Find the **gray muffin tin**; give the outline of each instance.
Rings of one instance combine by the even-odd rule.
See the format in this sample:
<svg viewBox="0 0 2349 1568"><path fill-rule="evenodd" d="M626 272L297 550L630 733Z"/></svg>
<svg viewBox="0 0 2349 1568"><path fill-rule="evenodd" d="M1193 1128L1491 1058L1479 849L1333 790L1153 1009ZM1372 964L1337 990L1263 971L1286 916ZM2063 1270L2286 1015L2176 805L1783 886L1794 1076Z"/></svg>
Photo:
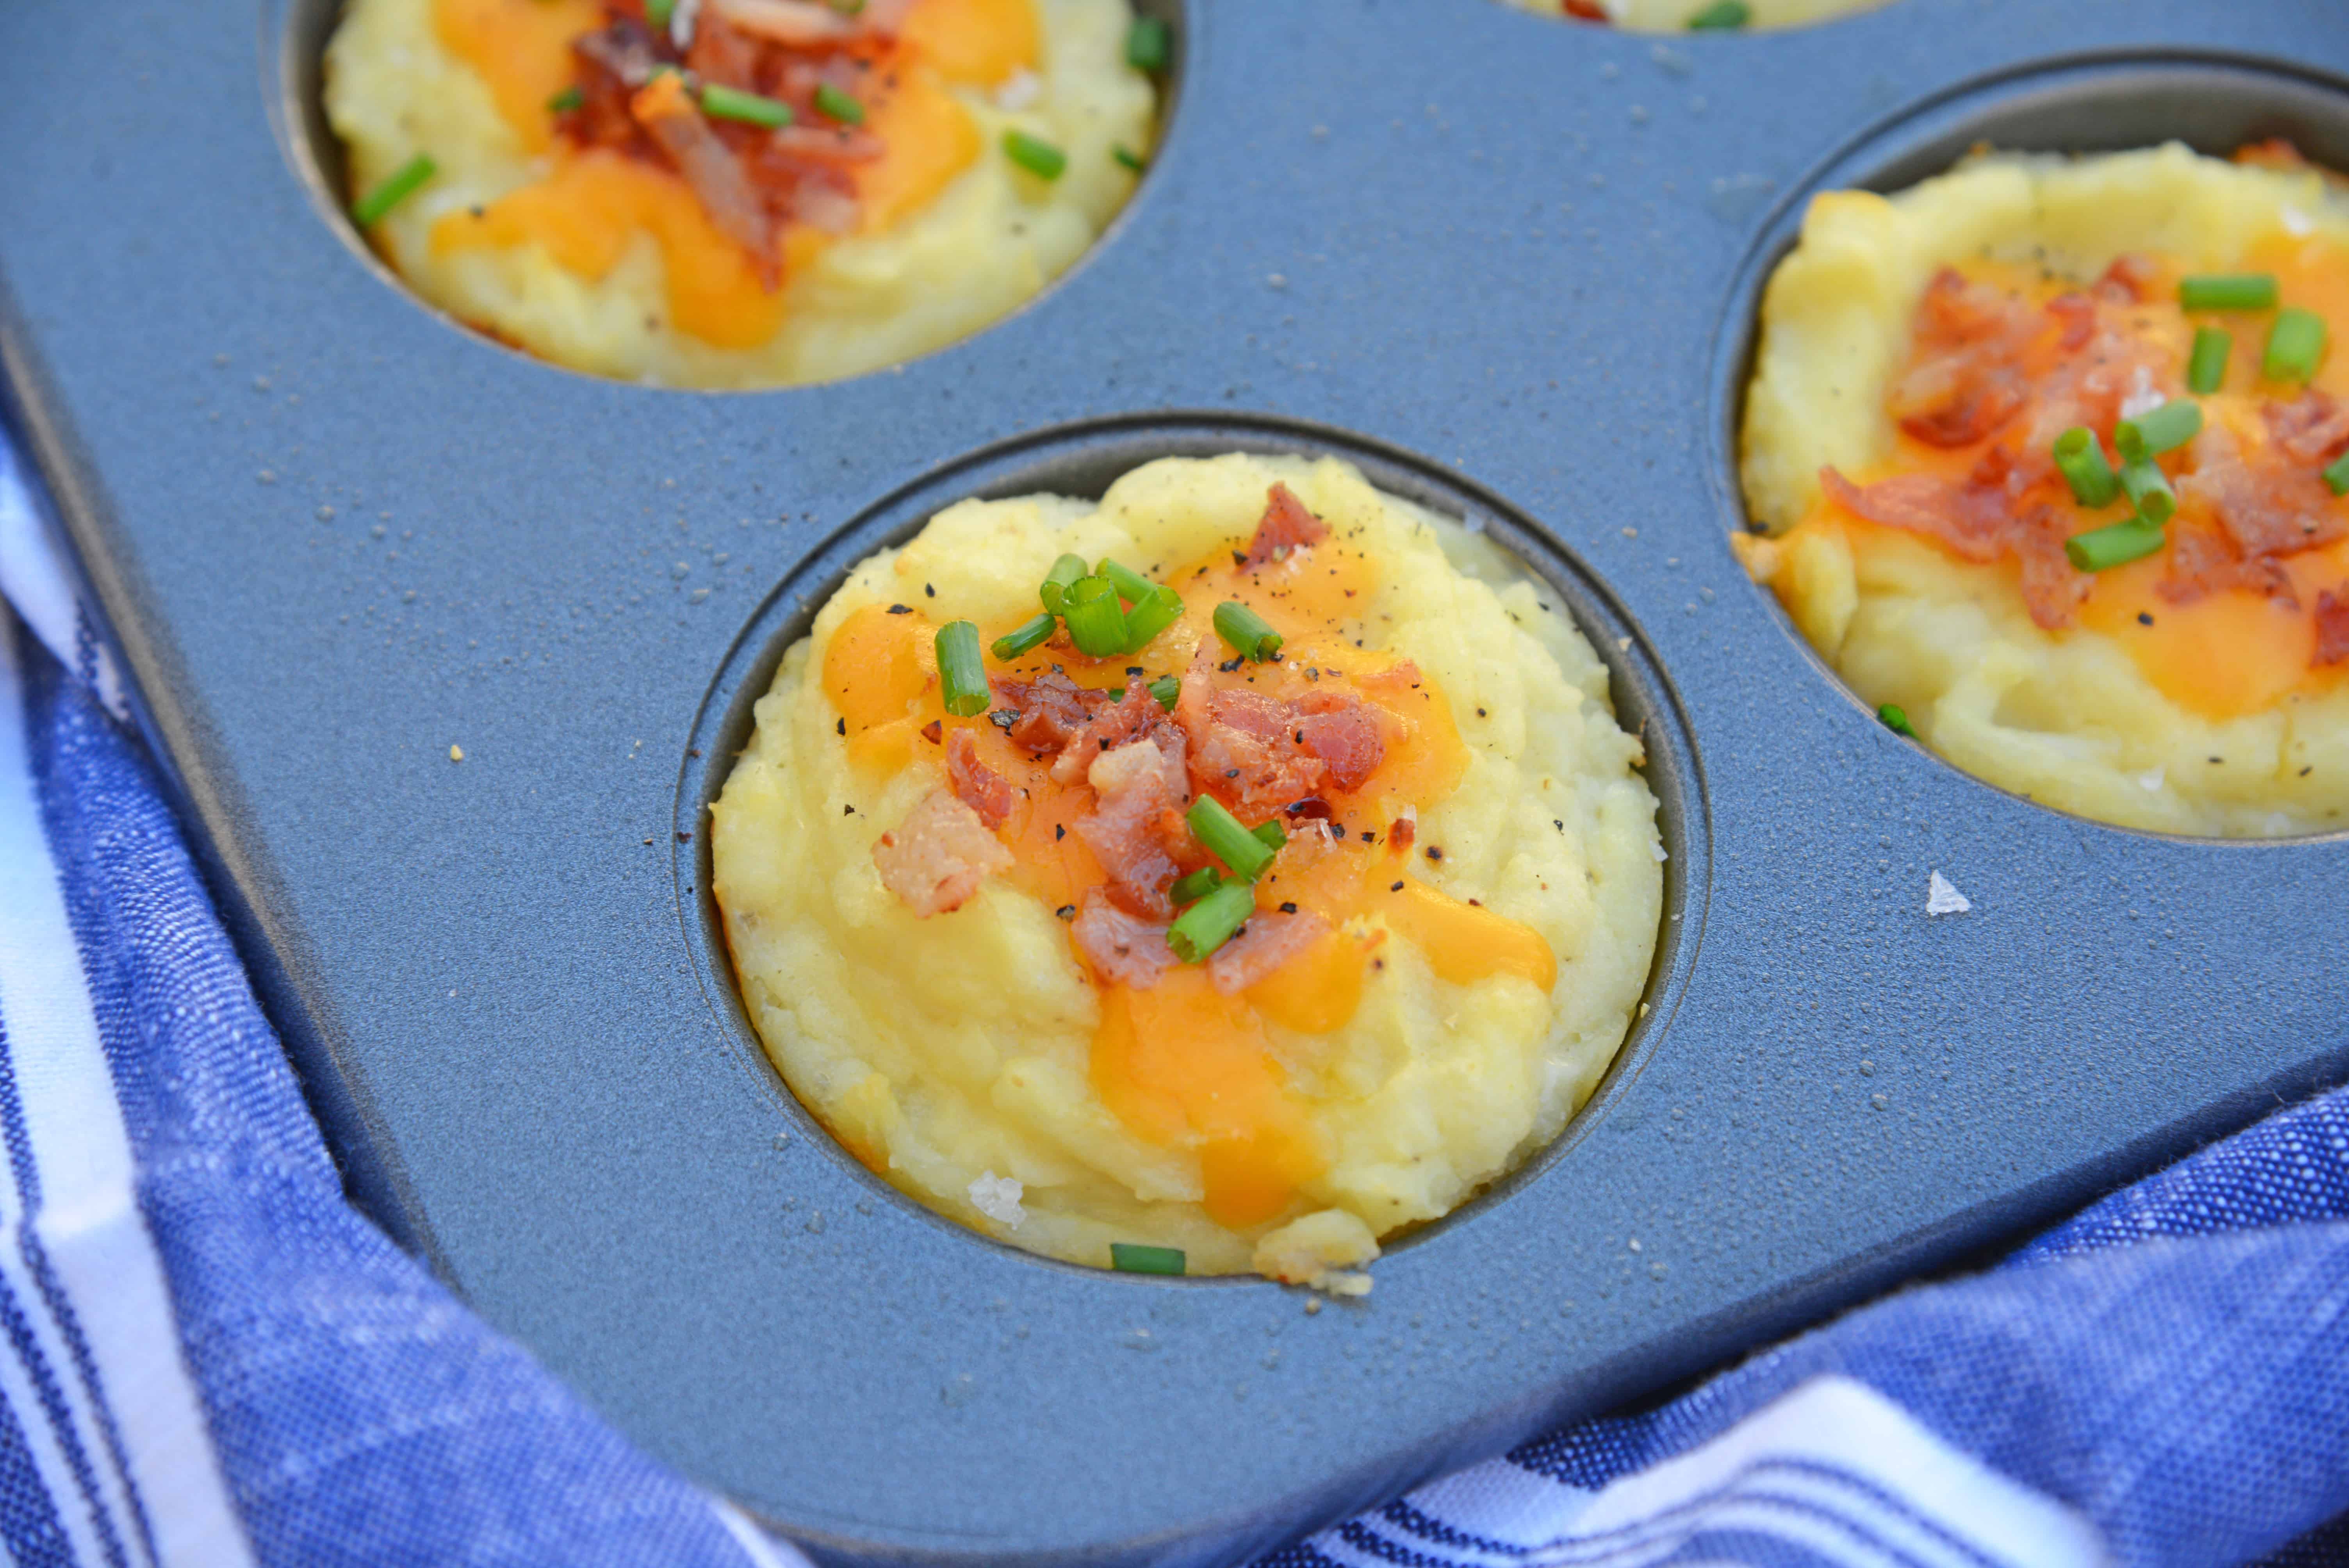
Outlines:
<svg viewBox="0 0 2349 1568"><path fill-rule="evenodd" d="M9 398L141 695L143 721L358 1201L646 1449L835 1562L1210 1563L1260 1550L1448 1469L1692 1374L1922 1271L1955 1264L2342 1070L2349 1006L2338 906L2349 845L2183 841L2092 825L1984 787L1875 725L1735 565L1734 425L1756 292L1816 188L1918 179L1975 142L2078 150L2282 134L2349 168L2349 26L2335 0L1918 0L1798 33L1654 38L1539 18L1480 0L1164 0L1181 46L1164 148L1133 203L1087 260L1012 319L898 370L811 389L698 396L586 379L507 352L417 305L341 222L314 89L333 0L79 7L0 5L0 325ZM1483 522L1553 580L1612 665L1619 710L1646 729L1666 836L1668 910L1646 1014L1592 1104L1534 1166L1381 1260L1368 1302L1324 1309L1263 1281L1174 1281L1081 1271L1003 1249L930 1216L861 1171L799 1109L743 1026L707 901L701 816L782 645L847 564L963 494L1098 489L1151 455L1237 449L1339 452L1391 487ZM1934 868L1973 899L1963 916L1923 915Z"/></svg>

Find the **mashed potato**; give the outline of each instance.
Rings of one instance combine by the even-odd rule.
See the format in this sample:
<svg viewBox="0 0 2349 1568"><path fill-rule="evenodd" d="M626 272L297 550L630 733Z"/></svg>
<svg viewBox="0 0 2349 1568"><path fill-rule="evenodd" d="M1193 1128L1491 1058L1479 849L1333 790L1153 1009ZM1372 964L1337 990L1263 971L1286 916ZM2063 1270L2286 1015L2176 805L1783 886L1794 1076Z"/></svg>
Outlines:
<svg viewBox="0 0 2349 1568"><path fill-rule="evenodd" d="M1670 32L1684 30L1691 20L1711 8L1715 0L1506 0L1518 7L1547 15L1571 15L1592 20L1604 19L1618 26L1642 31ZM1760 29L1803 26L1883 5L1889 0L1746 0L1751 18L1744 25Z"/></svg>
<svg viewBox="0 0 2349 1568"><path fill-rule="evenodd" d="M1646 982L1661 907L1661 847L1638 743L1611 717L1606 670L1547 593L1475 535L1371 488L1345 464L1237 456L1156 461L1125 475L1098 503L1051 496L961 503L858 567L785 656L712 818L714 882L748 1012L793 1091L868 1165L919 1201L993 1237L1053 1257L1107 1266L1115 1243L1180 1248L1192 1274L1250 1271L1352 1291L1381 1234L1444 1214L1557 1134L1615 1056ZM1081 841L1055 813L1092 810L1085 782L1058 795L1040 760L1020 771L998 658L994 719L945 717L931 646L935 626L967 616L991 637L1035 614L1039 582L1064 552L1128 562L1184 593L1185 617L1138 654L1090 661L1059 642L1034 654L1095 689L1145 678L1183 672L1179 717L1205 687L1375 695L1396 710L1383 763L1350 791L1321 787L1339 838L1296 812L1247 931L1324 906L1337 921L1315 946L1242 993L1220 996L1197 964L1174 966L1151 988L1110 983L1079 950L1101 875L1061 863ZM975 854L988 874L952 912L918 916L876 869L942 800L963 730L985 739L1022 800ZM1231 564L1279 481L1328 525L1330 537L1250 573ZM1226 660L1206 616L1222 593L1243 596L1292 631L1273 664ZM1315 633L1308 602L1340 606Z"/></svg>
<svg viewBox="0 0 2349 1568"><path fill-rule="evenodd" d="M1971 774L2052 806L2120 825L2189 834L2277 837L2341 827L2349 799L2349 699L2319 628L2335 594L2349 600L2348 511L2316 483L2349 377L2336 351L2309 386L2263 374L2261 352L2274 312L2181 313L2177 278L2197 273L2268 273L2281 280L2281 295L2349 326L2349 208L2325 178L2273 147L2224 162L2176 146L2087 159L1985 155L1892 198L1840 191L1814 200L1798 245L1769 283L1744 424L1742 479L1753 520L1767 535L1737 541L1750 571L1777 592L1800 629L1868 704L1898 704L1928 746ZM2203 432L2170 457L2180 507L2158 554L2111 570L2072 574L2060 552L2045 560L2035 607L2013 559L1966 559L1946 533L1880 525L1822 496L1823 469L1861 480L1947 473L1950 495L1982 495L2004 477L1972 465L1986 449L2030 460L2051 446L2029 407L1987 442L1941 452L1900 432L1888 407L1909 362L1920 301L1950 268L2034 308L2087 313L2124 335L2092 340L2075 369L2116 350L2115 407L2090 420L2110 448L2114 417L2187 396L2186 363L2197 326L2228 329L2234 343L2220 390L2199 397ZM2267 482L2319 547L2266 555L2243 542L2250 525L2222 473ZM2056 529L2088 528L2130 510L2083 511L2055 480ZM2280 438L2310 424L2300 456L2286 455ZM2189 548L2226 569L2198 573Z"/></svg>
<svg viewBox="0 0 2349 1568"><path fill-rule="evenodd" d="M921 355L981 328L1036 294L1088 248L1130 195L1154 134L1154 88L1123 56L1133 15L1125 0L917 0L907 26L915 64L866 129L888 143L886 159L857 168L863 213L851 232L834 236L801 223L783 232L781 285L769 289L675 176L653 160L577 150L558 135L549 104L573 83L572 39L605 23L597 0L351 0L326 56L327 114L347 153L352 191L367 192L421 151L438 163L436 177L368 231L379 252L422 296L472 325L560 364L598 374L678 387L746 387L841 378ZM1049 181L1014 163L1003 146L1015 129L1062 151L1066 168Z"/></svg>

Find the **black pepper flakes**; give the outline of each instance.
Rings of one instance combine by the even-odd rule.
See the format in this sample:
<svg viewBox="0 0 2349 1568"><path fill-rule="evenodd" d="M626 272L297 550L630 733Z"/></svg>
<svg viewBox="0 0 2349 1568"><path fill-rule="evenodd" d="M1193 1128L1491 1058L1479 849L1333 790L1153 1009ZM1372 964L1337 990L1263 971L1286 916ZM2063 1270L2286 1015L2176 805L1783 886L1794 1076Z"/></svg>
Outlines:
<svg viewBox="0 0 2349 1568"><path fill-rule="evenodd" d="M840 736L844 738L847 732L844 717L836 721L836 733Z"/></svg>
<svg viewBox="0 0 2349 1568"><path fill-rule="evenodd" d="M935 585L925 583L925 593L926 597L935 598L936 594Z"/></svg>
<svg viewBox="0 0 2349 1568"><path fill-rule="evenodd" d="M856 810L853 804L844 804L843 809L843 816L854 814Z"/></svg>
<svg viewBox="0 0 2349 1568"><path fill-rule="evenodd" d="M894 615L908 614L913 613L911 606L901 603L893 603L888 607L887 614Z"/></svg>
<svg viewBox="0 0 2349 1568"><path fill-rule="evenodd" d="M1402 881L1399 880L1391 884L1389 892L1402 892L1405 884Z"/></svg>
<svg viewBox="0 0 2349 1568"><path fill-rule="evenodd" d="M2137 615L2137 620L2141 625L2151 626L2155 624L2155 619L2149 612L2139 611Z"/></svg>
<svg viewBox="0 0 2349 1568"><path fill-rule="evenodd" d="M1055 912L1057 917L1066 921L1073 920L1076 913L1076 907L1072 904L1065 904L1059 907Z"/></svg>
<svg viewBox="0 0 2349 1568"><path fill-rule="evenodd" d="M1066 838L1066 824L1055 822L1054 834L1056 842Z"/></svg>
<svg viewBox="0 0 2349 1568"><path fill-rule="evenodd" d="M1299 905L1293 902L1284 902L1278 906L1281 913L1288 914L1294 914L1298 913Z"/></svg>
<svg viewBox="0 0 2349 1568"><path fill-rule="evenodd" d="M1424 851L1425 858L1432 861L1441 861L1444 857L1444 853L1440 846L1429 845Z"/></svg>

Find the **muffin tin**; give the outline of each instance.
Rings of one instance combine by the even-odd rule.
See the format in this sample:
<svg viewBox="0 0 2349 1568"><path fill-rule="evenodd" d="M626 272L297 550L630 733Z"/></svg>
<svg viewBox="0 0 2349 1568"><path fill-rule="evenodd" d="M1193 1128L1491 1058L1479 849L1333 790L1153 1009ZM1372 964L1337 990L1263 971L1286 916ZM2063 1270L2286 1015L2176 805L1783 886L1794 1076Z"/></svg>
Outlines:
<svg viewBox="0 0 2349 1568"><path fill-rule="evenodd" d="M0 9L0 139L35 153L0 164L0 350L14 412L141 691L143 720L357 1196L382 1223L645 1447L834 1562L1211 1563L1261 1549L1564 1420L1657 1388L1909 1276L1964 1260L2349 1065L2337 912L2349 844L2196 842L2102 828L1980 785L1873 723L1735 564L1734 426L1757 294L1816 188L1909 183L1973 144L2093 150L2181 137L2214 151L2272 133L2349 168L2349 32L2328 0L1914 0L1799 33L1656 39L1547 20L1479 0L1167 0L1181 46L1164 146L1131 206L1082 263L1010 320L897 370L813 388L703 396L592 380L519 356L425 310L371 260L341 220L314 89L332 0L264 0L260 8ZM783 645L849 563L962 495L1100 488L1147 457L1236 448L1344 455L1383 485L1480 523L1557 585L1611 666L1619 711L1644 728L1667 841L1667 912L1644 1015L1595 1100L1532 1166L1381 1259L1367 1302L1326 1306L1265 1282L1116 1276L1013 1253L935 1218L863 1171L800 1110L744 1027L708 901L701 815ZM1924 915L1931 870L1972 899L1967 914Z"/></svg>

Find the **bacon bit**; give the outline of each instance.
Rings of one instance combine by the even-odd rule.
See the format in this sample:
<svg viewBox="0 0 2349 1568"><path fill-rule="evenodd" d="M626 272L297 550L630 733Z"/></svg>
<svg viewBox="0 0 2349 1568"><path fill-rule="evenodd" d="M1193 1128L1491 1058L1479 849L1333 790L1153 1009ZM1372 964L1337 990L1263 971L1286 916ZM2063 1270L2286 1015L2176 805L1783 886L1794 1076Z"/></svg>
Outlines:
<svg viewBox="0 0 2349 1568"><path fill-rule="evenodd" d="M1598 0L1563 0L1563 15L1578 19L1605 24L1611 23L1612 18Z"/></svg>
<svg viewBox="0 0 2349 1568"><path fill-rule="evenodd" d="M922 918L957 909L976 892L986 874L1010 869L1014 858L987 828L976 811L949 790L937 787L922 799L895 830L883 833L871 852L885 886Z"/></svg>
<svg viewBox="0 0 2349 1568"><path fill-rule="evenodd" d="M1416 819L1407 816L1395 819L1390 826L1388 839L1391 853L1406 853L1415 842ZM1431 860L1441 860L1441 851L1431 847L1430 855Z"/></svg>
<svg viewBox="0 0 2349 1568"><path fill-rule="evenodd" d="M968 730L957 728L947 741L947 761L953 794L974 810L989 831L1000 827L1018 801L1018 793L1011 784L980 760L977 742Z"/></svg>
<svg viewBox="0 0 2349 1568"><path fill-rule="evenodd" d="M2296 172L2311 166L2294 143L2282 136L2247 144L2238 149L2233 155L2233 160L2240 164Z"/></svg>
<svg viewBox="0 0 2349 1568"><path fill-rule="evenodd" d="M1081 956L1103 981L1143 990L1154 985L1177 962L1166 940L1166 925L1140 920L1113 904L1100 888L1087 890L1071 927L1071 941Z"/></svg>
<svg viewBox="0 0 2349 1568"><path fill-rule="evenodd" d="M687 95L680 73L660 71L629 100L632 116L688 183L711 222L743 249L764 289L771 293L781 285L781 273L770 216L740 161Z"/></svg>
<svg viewBox="0 0 2349 1568"><path fill-rule="evenodd" d="M1329 529L1283 483L1276 482L1268 490L1268 503L1250 542L1237 563L1244 571L1285 559L1296 549L1315 544L1328 538Z"/></svg>
<svg viewBox="0 0 2349 1568"><path fill-rule="evenodd" d="M2133 253L2124 253L2115 259L2093 287L2097 298L2110 304L2133 305L2143 303L2155 290L2161 280L2162 273L2159 264L2148 258Z"/></svg>
<svg viewBox="0 0 2349 1568"><path fill-rule="evenodd" d="M2252 466L2245 461L2233 434L2222 426L2207 427L2194 441L2195 470L2180 481L2179 489L2206 499L2240 556L2284 555L2331 542L2344 532L2344 521L2322 480L2313 471L2277 465Z"/></svg>
<svg viewBox="0 0 2349 1568"><path fill-rule="evenodd" d="M1939 449L1961 447L1983 438L2012 418L2027 399L2020 360L2042 332L2045 314L1992 287L1969 282L1954 268L1943 267L1926 288L1915 313L1912 363L1888 391L1887 407L1904 432Z"/></svg>
<svg viewBox="0 0 2349 1568"><path fill-rule="evenodd" d="M2349 444L2349 409L2323 392L2312 387L2289 404L2265 403L2261 411L2273 444L2303 463L2322 464Z"/></svg>
<svg viewBox="0 0 2349 1568"><path fill-rule="evenodd" d="M2010 554L2021 564L2023 595L2036 624L2050 630L2067 625L2090 581L2073 569L2063 552L2063 522L2054 509L2039 504L2017 515L2008 481L2015 470L2012 455L1995 448L1961 485L1928 474L1901 474L1862 488L1830 466L1820 470L1821 485L1830 498L1860 518L1934 537L1964 560L1984 563Z"/></svg>
<svg viewBox="0 0 2349 1568"><path fill-rule="evenodd" d="M2242 557L2225 538L2203 529L2182 529L2173 531L2166 577L2157 590L2168 603L2189 604L2213 593L2241 588L2259 593L2295 610L2300 606L2288 570L2274 556Z"/></svg>
<svg viewBox="0 0 2349 1568"><path fill-rule="evenodd" d="M1208 977L1217 992L1233 995L1263 980L1330 929L1329 920L1311 911L1283 913L1260 909L1248 919L1242 932L1216 951L1207 963Z"/></svg>
<svg viewBox="0 0 2349 1568"><path fill-rule="evenodd" d="M940 744L942 739L942 721L934 719L922 727L919 732L926 740L932 744Z"/></svg>
<svg viewBox="0 0 2349 1568"><path fill-rule="evenodd" d="M2314 610L2315 643L2311 663L2312 667L2325 667L2349 659L2349 583L2344 583L2344 596L2337 598L2332 590L2319 591Z"/></svg>
<svg viewBox="0 0 2349 1568"><path fill-rule="evenodd" d="M1163 754L1154 743L1144 739L1097 756L1086 776L1100 799L1094 813L1073 825L1109 878L1108 895L1135 915L1165 921L1174 913L1166 890L1181 871L1174 851L1187 847L1188 830L1167 787Z"/></svg>
<svg viewBox="0 0 2349 1568"><path fill-rule="evenodd" d="M1351 695L1315 689L1298 700L1295 725L1303 745L1327 766L1329 778L1340 789L1350 791L1359 789L1384 760L1385 744L1377 723L1359 698Z"/></svg>
<svg viewBox="0 0 2349 1568"><path fill-rule="evenodd" d="M1332 809L1327 801L1318 797L1307 797L1284 807L1285 813L1294 820L1328 821L1333 815Z"/></svg>
<svg viewBox="0 0 2349 1568"><path fill-rule="evenodd" d="M1092 720L1068 739L1061 754L1053 765L1051 775L1056 781L1069 785L1085 775L1098 757L1150 733L1167 720L1166 712L1150 693L1143 676L1130 676L1123 699L1113 702L1104 699L1093 709Z"/></svg>
<svg viewBox="0 0 2349 1568"><path fill-rule="evenodd" d="M1009 738L1031 752L1040 754L1061 751L1108 699L1103 694L1081 687L1059 670L1051 670L1028 684L996 677L990 684L1003 706L1016 712L1016 720L1006 728Z"/></svg>

